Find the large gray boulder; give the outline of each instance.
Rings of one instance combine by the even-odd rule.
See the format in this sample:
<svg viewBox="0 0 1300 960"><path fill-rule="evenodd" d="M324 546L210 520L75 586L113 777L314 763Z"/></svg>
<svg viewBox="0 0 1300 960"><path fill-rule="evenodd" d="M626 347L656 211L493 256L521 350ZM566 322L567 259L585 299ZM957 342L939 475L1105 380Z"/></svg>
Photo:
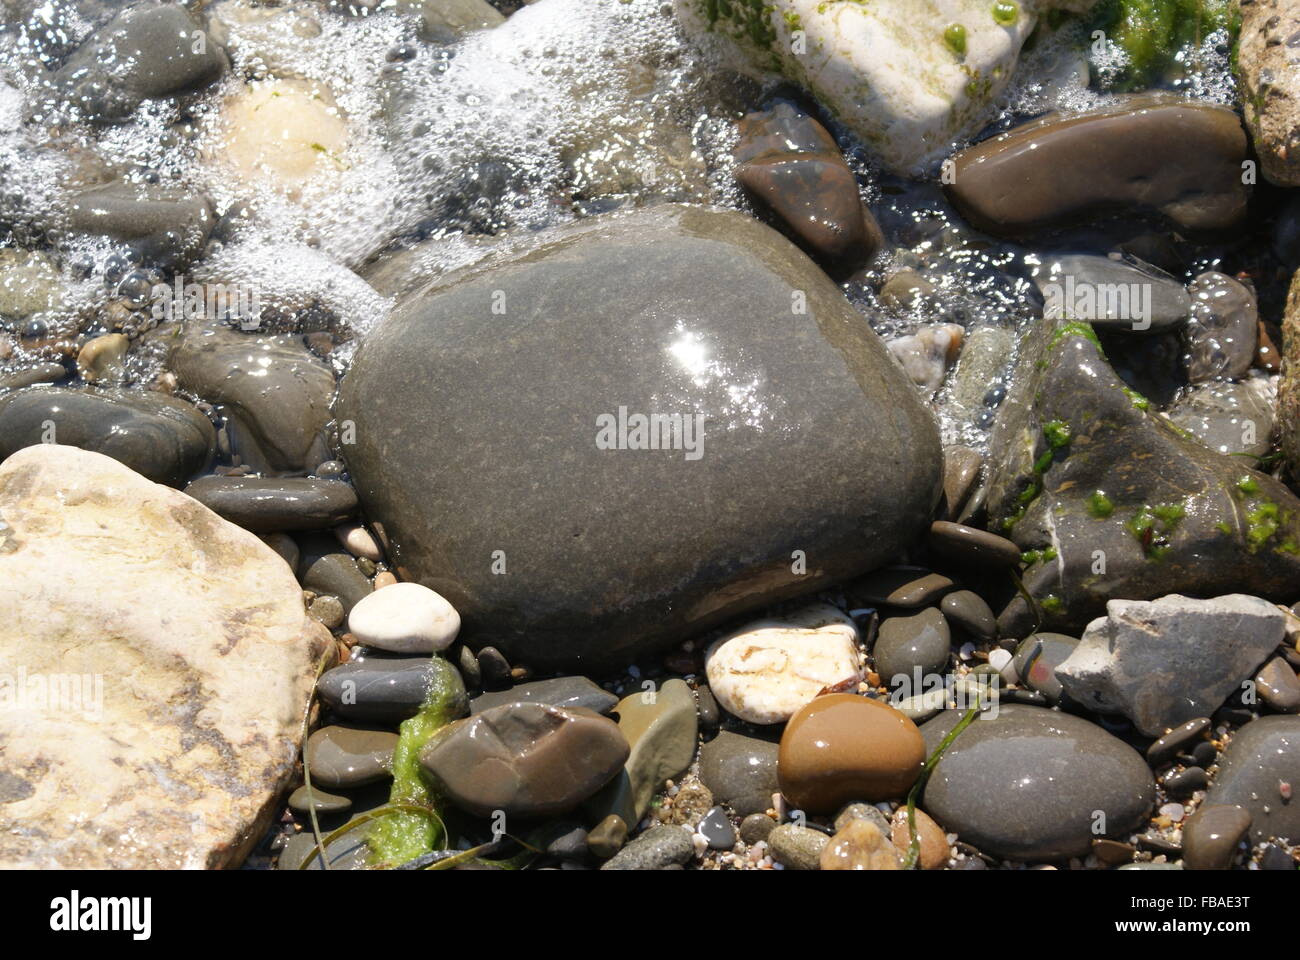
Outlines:
<svg viewBox="0 0 1300 960"><path fill-rule="evenodd" d="M922 533L940 492L941 454L935 423L867 323L809 258L774 231L740 214L679 206L663 206L565 228L530 253L503 254L407 296L362 345L342 382L337 412L342 448L369 519L382 527L400 574L441 592L461 611L470 643L496 645L514 661L587 670L620 666L735 616L880 566ZM663 430L659 449L636 449L635 416L680 416L681 431ZM630 428L622 444L620 417Z"/></svg>
<svg viewBox="0 0 1300 960"><path fill-rule="evenodd" d="M1024 572L1023 580L1038 609L1038 628L1074 634L1104 612L1107 599L1150 600L1173 593L1205 598L1240 592L1289 604L1300 594L1300 502L1281 482L1248 468L1242 458L1212 452L1154 410L1150 402L1127 386L1111 369L1089 324L1042 319L1022 343L1012 390L1000 411L990 441L990 472L987 503L991 527L1039 557ZM1022 596L1016 596L998 618L1004 636L1024 637L1035 628L1035 615Z"/></svg>

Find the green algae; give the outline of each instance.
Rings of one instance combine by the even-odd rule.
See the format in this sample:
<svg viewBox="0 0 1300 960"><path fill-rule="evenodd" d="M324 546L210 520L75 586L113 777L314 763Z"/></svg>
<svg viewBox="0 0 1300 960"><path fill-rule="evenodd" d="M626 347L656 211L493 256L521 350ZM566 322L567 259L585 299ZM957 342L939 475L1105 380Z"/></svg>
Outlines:
<svg viewBox="0 0 1300 960"><path fill-rule="evenodd" d="M992 6L992 15L995 22L1003 26L1010 26L1015 24L1019 17L1019 6L1012 0L998 0Z"/></svg>
<svg viewBox="0 0 1300 960"><path fill-rule="evenodd" d="M1058 596L1054 594L1048 594L1038 603L1044 612L1050 614L1057 614L1061 612L1065 609L1064 601Z"/></svg>
<svg viewBox="0 0 1300 960"><path fill-rule="evenodd" d="M1136 408L1144 412L1149 411L1150 405L1150 401L1144 396L1126 385L1122 385L1121 389L1132 405Z"/></svg>
<svg viewBox="0 0 1300 960"><path fill-rule="evenodd" d="M1047 422L1043 427L1043 434L1051 450L1056 451L1062 449L1070 444L1072 437L1071 429L1068 423L1059 419Z"/></svg>
<svg viewBox="0 0 1300 960"><path fill-rule="evenodd" d="M1259 486L1257 480L1253 477L1249 475L1245 475L1236 482L1236 487L1243 495L1252 496L1259 492Z"/></svg>
<svg viewBox="0 0 1300 960"><path fill-rule="evenodd" d="M426 809L436 814L437 800L421 773L419 753L431 736L453 719L454 706L460 693L448 679L452 672L437 670L420 711L400 725L398 742L392 761L393 783L390 794L390 803ZM404 810L384 815L366 836L374 865L397 865L414 859L432 850L444 839L440 820L414 811Z"/></svg>
<svg viewBox="0 0 1300 960"><path fill-rule="evenodd" d="M1088 512L1093 518L1102 519L1110 517L1114 509L1114 504L1102 490L1096 490L1088 497Z"/></svg>
<svg viewBox="0 0 1300 960"><path fill-rule="evenodd" d="M947 25L943 33L943 40L950 50L959 56L964 56L967 49L967 37L965 27L957 23Z"/></svg>
<svg viewBox="0 0 1300 960"><path fill-rule="evenodd" d="M1082 337L1090 342L1100 353L1104 355L1101 343L1090 323L1074 320L1070 320L1061 323L1054 332L1048 346L1048 350L1054 350L1064 340L1071 337Z"/></svg>
<svg viewBox="0 0 1300 960"><path fill-rule="evenodd" d="M1197 44L1206 35L1220 29L1226 29L1234 46L1240 23L1239 11L1234 0L1103 0L1094 9L1087 31L1100 30L1125 55L1126 65L1109 83L1110 88L1127 91L1144 88L1159 82L1163 74L1172 66L1179 51L1189 44Z"/></svg>
<svg viewBox="0 0 1300 960"><path fill-rule="evenodd" d="M1180 503L1144 505L1124 524L1125 528L1138 542L1147 558L1153 560L1163 559L1171 550L1170 540L1186 514L1186 506Z"/></svg>

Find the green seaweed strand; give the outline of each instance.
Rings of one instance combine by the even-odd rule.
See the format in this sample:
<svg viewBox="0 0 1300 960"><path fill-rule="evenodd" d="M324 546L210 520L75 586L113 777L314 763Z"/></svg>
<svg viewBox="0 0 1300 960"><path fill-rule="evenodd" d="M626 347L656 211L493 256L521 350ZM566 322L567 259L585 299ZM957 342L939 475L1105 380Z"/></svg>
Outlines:
<svg viewBox="0 0 1300 960"><path fill-rule="evenodd" d="M978 715L982 705L977 702L975 706L970 707L961 719L935 749L925 763L916 781L909 792L907 800L907 811L910 836L908 851L902 867L907 870L915 869L919 859L920 847L919 835L916 824L916 802L930 774L952 742L971 724Z"/></svg>
<svg viewBox="0 0 1300 960"><path fill-rule="evenodd" d="M371 862L376 865L393 865L407 862L433 850L445 838L441 818L436 817L437 799L420 773L418 754L432 735L452 720L451 712L456 692L442 679L448 675L442 671L435 671L434 680L418 713L401 724L392 763L393 783L390 794L390 803L426 809L436 814L432 818L405 809L384 817L369 832L367 840L371 853Z"/></svg>

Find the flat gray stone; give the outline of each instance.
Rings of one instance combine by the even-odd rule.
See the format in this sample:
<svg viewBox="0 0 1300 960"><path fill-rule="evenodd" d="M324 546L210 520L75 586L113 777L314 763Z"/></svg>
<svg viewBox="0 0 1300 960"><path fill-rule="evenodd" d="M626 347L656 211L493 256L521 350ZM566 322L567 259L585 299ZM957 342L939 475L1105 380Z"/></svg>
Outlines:
<svg viewBox="0 0 1300 960"><path fill-rule="evenodd" d="M600 714L608 714L618 702L618 697L598 686L588 678L579 676L569 676L546 679L519 684L504 690L484 692L470 701L470 713L475 714L505 703L520 702L537 703L560 707L582 707Z"/></svg>
<svg viewBox="0 0 1300 960"><path fill-rule="evenodd" d="M300 477L275 478L271 477L210 476L201 478L187 485L184 492L230 522L256 533L330 529L356 516L357 498L352 486L342 481Z"/></svg>

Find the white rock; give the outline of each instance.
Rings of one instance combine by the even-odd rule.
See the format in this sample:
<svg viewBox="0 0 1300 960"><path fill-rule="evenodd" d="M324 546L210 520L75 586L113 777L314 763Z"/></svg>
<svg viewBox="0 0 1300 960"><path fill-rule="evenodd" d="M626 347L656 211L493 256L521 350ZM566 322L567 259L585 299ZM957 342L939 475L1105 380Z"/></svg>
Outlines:
<svg viewBox="0 0 1300 960"><path fill-rule="evenodd" d="M390 651L406 653L430 653L447 649L454 641L460 628L460 616L451 604L436 592L418 583L403 582L375 591L357 603L349 614L348 629L360 644Z"/></svg>
<svg viewBox="0 0 1300 960"><path fill-rule="evenodd" d="M960 325L948 323L920 327L915 333L888 341L887 345L891 353L902 366L913 382L929 396L933 396L942 384L947 371L956 362L961 350L964 330Z"/></svg>
<svg viewBox="0 0 1300 960"><path fill-rule="evenodd" d="M680 17L690 33L722 36L731 67L760 77L777 72L808 91L870 145L891 170L916 175L949 152L952 140L975 134L990 117L991 107L1013 74L1021 46L1032 31L1039 13L1050 8L1088 9L1095 0L1017 0L1013 21L1003 24L994 19L994 0L839 0L734 0L710 23L710 13L723 6L709 0L673 0ZM945 31L954 23L964 30L964 53L945 42ZM767 42L756 43L755 34L766 35Z"/></svg>
<svg viewBox="0 0 1300 960"><path fill-rule="evenodd" d="M70 447L38 444L13 454L0 467L0 757L0 869L216 868L238 863L263 834L292 775L302 726L320 658L333 648L328 632L305 615L300 587L284 561L257 537L225 521L182 492L153 483L108 457ZM60 695L42 700L37 684Z"/></svg>
<svg viewBox="0 0 1300 960"><path fill-rule="evenodd" d="M1107 604L1107 615L1090 622L1074 652L1054 671L1068 694L1083 705L1099 712L1126 715L1144 735L1155 737L1192 718L1211 715L1254 671L1285 637L1286 619L1279 607L1259 598L1235 593L1203 601L1174 594L1152 601L1111 600Z"/></svg>
<svg viewBox="0 0 1300 960"><path fill-rule="evenodd" d="M852 619L833 606L819 603L803 607L786 617L753 622L712 644L706 653L706 670L711 690L721 706L736 717L757 724L783 723L826 687L862 678L857 628Z"/></svg>

